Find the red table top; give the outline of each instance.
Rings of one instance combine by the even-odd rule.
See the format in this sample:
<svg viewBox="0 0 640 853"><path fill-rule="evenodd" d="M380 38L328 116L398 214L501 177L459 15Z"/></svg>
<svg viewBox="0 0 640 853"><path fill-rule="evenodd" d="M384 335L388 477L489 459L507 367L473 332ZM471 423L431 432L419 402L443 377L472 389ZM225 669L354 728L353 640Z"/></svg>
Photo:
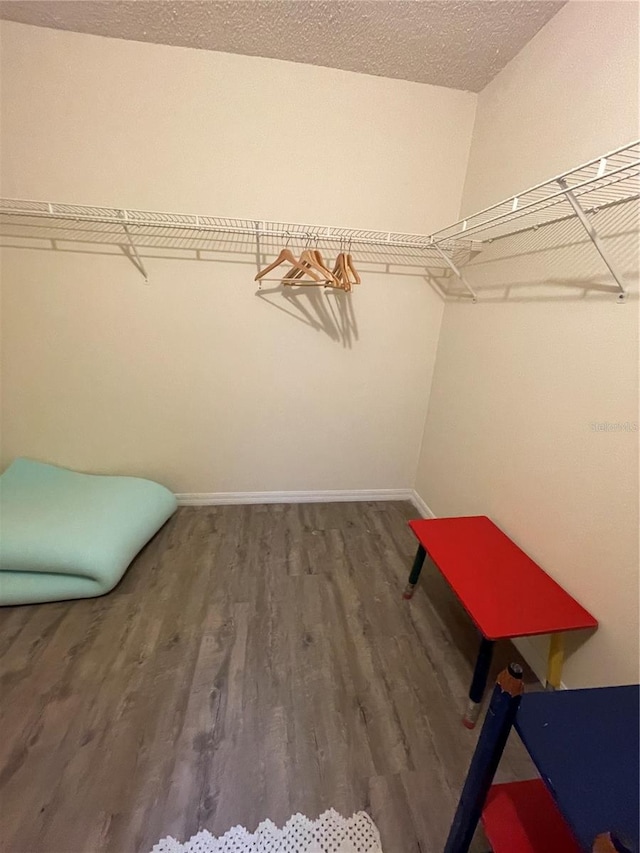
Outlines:
<svg viewBox="0 0 640 853"><path fill-rule="evenodd" d="M482 816L482 823L493 853L581 853L582 849L572 834L550 793L541 778L526 781L493 785L487 796Z"/></svg>
<svg viewBox="0 0 640 853"><path fill-rule="evenodd" d="M597 627L597 620L516 545L486 516L428 519L409 521L410 527L432 560L444 576L483 635L490 640Z"/></svg>

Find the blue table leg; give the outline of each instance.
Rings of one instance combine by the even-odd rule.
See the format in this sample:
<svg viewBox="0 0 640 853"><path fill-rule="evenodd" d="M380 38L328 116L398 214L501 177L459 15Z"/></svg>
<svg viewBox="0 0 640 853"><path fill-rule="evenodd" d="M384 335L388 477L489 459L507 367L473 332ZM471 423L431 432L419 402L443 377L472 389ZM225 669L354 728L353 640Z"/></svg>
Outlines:
<svg viewBox="0 0 640 853"><path fill-rule="evenodd" d="M523 670L518 664L510 664L507 670L501 673L496 684L482 729L467 775L443 853L467 853L473 838L490 787L505 746L517 712L524 687L522 680Z"/></svg>
<svg viewBox="0 0 640 853"><path fill-rule="evenodd" d="M418 581L426 556L426 552L423 546L419 544L417 551L408 581L403 594L403 598L407 599L411 599L413 595L415 587Z"/></svg>
<svg viewBox="0 0 640 853"><path fill-rule="evenodd" d="M475 726L479 715L481 705L485 690L492 659L495 642L486 638L482 637L469 694L469 701L466 713L462 723L468 728L472 730Z"/></svg>

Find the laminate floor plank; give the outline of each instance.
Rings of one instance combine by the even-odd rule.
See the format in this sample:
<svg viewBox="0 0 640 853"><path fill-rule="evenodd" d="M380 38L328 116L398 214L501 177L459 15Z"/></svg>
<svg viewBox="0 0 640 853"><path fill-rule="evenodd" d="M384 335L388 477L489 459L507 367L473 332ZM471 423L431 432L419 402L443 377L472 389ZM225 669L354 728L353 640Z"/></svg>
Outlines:
<svg viewBox="0 0 640 853"><path fill-rule="evenodd" d="M416 547L406 523L416 512L408 502L363 503L182 507L135 559L118 588L100 599L0 608L0 849L4 853L149 853L154 843L167 834L185 840L205 826L216 836L238 823L253 829L265 817L281 824L297 810L313 817L331 806L346 814L367 809L380 828L385 853L440 853L477 736L460 725L478 639L468 617L435 568L427 564L413 601L400 597ZM501 780L531 777L533 767L517 738L511 738L498 774ZM509 660L522 661L513 645L499 646L492 676ZM473 850L484 849L480 832Z"/></svg>

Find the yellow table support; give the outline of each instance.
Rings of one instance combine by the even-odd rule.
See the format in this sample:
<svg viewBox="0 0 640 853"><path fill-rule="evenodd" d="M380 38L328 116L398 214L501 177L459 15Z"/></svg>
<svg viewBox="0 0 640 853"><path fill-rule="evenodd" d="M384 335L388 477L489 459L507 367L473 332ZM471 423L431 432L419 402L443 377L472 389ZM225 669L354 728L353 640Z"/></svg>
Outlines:
<svg viewBox="0 0 640 853"><path fill-rule="evenodd" d="M564 658L564 638L562 632L550 634L550 638L547 673L547 685L557 689L560 687L561 683Z"/></svg>

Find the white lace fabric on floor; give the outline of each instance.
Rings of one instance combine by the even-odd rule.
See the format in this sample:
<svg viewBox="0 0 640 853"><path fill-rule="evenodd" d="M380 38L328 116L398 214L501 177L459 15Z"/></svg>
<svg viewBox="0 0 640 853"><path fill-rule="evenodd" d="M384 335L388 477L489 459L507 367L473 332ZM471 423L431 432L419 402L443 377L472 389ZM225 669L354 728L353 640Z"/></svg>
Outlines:
<svg viewBox="0 0 640 853"><path fill-rule="evenodd" d="M293 815L280 830L269 820L262 822L253 834L238 825L216 839L206 830L202 830L185 843L181 843L169 836L156 844L150 853L382 853L378 830L369 816L364 812L359 812L346 819L332 809L325 812L315 821L300 814Z"/></svg>

